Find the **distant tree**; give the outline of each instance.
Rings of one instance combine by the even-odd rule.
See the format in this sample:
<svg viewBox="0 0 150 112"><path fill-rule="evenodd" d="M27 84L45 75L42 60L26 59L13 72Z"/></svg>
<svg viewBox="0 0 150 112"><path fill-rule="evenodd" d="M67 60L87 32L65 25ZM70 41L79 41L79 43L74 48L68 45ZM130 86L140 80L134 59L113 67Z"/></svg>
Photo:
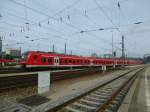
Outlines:
<svg viewBox="0 0 150 112"><path fill-rule="evenodd" d="M5 54L3 58L5 59L12 60L13 58L13 56L6 54L6 56Z"/></svg>

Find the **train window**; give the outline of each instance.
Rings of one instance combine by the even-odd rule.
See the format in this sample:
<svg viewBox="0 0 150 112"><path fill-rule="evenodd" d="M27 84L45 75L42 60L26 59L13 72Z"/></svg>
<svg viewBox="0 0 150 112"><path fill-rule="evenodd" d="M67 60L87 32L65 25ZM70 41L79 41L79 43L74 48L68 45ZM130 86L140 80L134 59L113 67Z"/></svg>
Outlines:
<svg viewBox="0 0 150 112"><path fill-rule="evenodd" d="M73 62L71 61L73 60L69 60L69 63Z"/></svg>
<svg viewBox="0 0 150 112"><path fill-rule="evenodd" d="M60 62L61 64L65 63L64 59L59 60L62 62Z"/></svg>
<svg viewBox="0 0 150 112"><path fill-rule="evenodd" d="M63 60L64 59L60 59L60 64L62 64Z"/></svg>
<svg viewBox="0 0 150 112"><path fill-rule="evenodd" d="M48 58L48 63L51 63L52 61L52 59L50 58Z"/></svg>
<svg viewBox="0 0 150 112"><path fill-rule="evenodd" d="M67 59L66 58L65 63L68 63Z"/></svg>
<svg viewBox="0 0 150 112"><path fill-rule="evenodd" d="M37 59L37 55L34 55L34 59Z"/></svg>
<svg viewBox="0 0 150 112"><path fill-rule="evenodd" d="M74 65L76 62L74 59L73 61Z"/></svg>
<svg viewBox="0 0 150 112"><path fill-rule="evenodd" d="M44 63L46 62L46 58L41 58L41 62Z"/></svg>
<svg viewBox="0 0 150 112"><path fill-rule="evenodd" d="M65 63L64 59L62 59L61 62L62 64Z"/></svg>
<svg viewBox="0 0 150 112"><path fill-rule="evenodd" d="M88 64L88 60L87 59L86 64Z"/></svg>

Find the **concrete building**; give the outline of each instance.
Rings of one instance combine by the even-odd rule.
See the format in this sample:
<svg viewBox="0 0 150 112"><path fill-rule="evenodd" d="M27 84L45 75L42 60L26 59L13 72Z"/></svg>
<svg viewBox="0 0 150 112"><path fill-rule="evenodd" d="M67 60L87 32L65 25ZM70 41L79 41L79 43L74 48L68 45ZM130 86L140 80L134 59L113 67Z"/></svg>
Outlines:
<svg viewBox="0 0 150 112"><path fill-rule="evenodd" d="M19 49L6 48L5 51L6 56L7 54L17 58L21 57L21 50Z"/></svg>

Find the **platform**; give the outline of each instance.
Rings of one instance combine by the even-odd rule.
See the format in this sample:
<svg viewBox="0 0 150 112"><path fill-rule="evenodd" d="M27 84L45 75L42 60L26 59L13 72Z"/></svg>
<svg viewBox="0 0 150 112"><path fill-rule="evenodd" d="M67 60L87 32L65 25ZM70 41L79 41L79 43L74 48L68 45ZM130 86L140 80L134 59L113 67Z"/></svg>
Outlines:
<svg viewBox="0 0 150 112"><path fill-rule="evenodd" d="M128 94L124 100L118 112L150 112L150 66L148 67L141 73L140 73L138 77L134 83L133 86L128 93Z"/></svg>

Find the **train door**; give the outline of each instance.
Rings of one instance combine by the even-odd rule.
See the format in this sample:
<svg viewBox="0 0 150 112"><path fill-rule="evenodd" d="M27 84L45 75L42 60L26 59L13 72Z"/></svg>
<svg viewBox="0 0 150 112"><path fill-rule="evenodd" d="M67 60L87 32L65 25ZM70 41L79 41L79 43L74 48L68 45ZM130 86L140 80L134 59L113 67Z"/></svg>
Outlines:
<svg viewBox="0 0 150 112"><path fill-rule="evenodd" d="M90 60L90 66L94 65L93 62L95 60L91 59Z"/></svg>
<svg viewBox="0 0 150 112"><path fill-rule="evenodd" d="M57 66L59 65L59 59L56 55L54 58L54 65Z"/></svg>

